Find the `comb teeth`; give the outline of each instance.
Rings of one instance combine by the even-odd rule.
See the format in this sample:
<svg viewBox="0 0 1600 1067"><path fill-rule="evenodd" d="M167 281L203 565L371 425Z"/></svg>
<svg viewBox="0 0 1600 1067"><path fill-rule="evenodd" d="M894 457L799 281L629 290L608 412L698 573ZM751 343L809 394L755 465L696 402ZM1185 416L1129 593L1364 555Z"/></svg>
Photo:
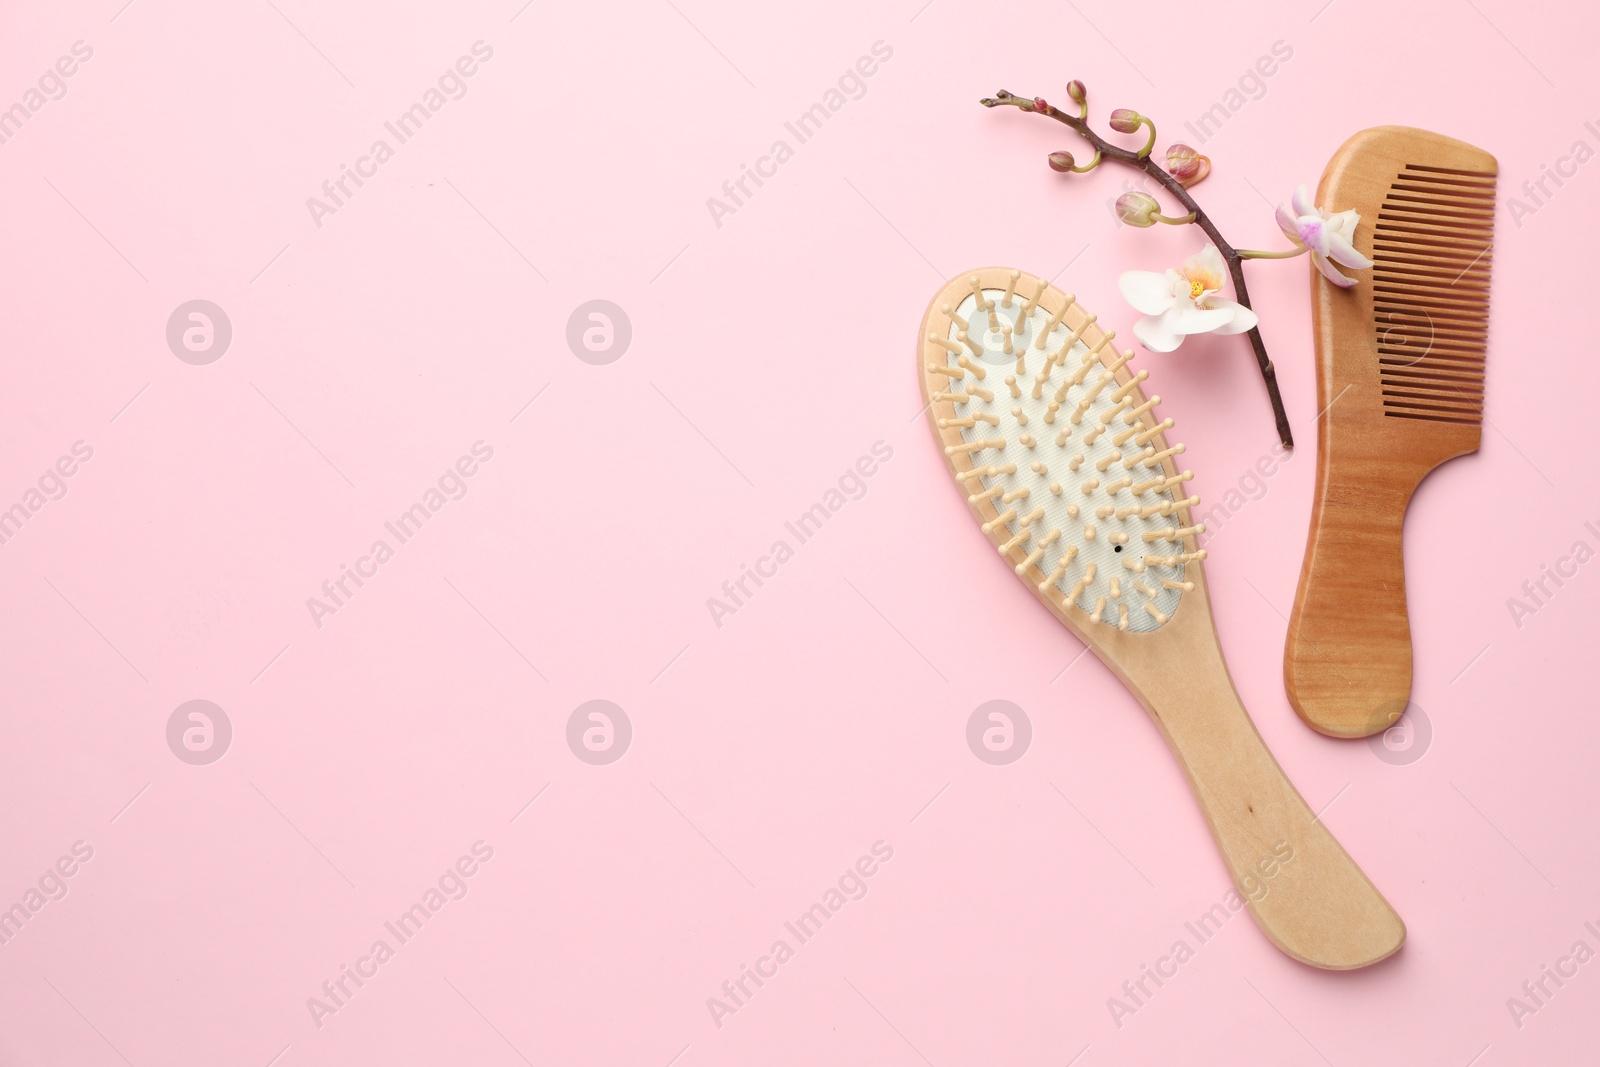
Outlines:
<svg viewBox="0 0 1600 1067"><path fill-rule="evenodd" d="M1471 171L1407 164L1391 185L1374 222L1371 284L1384 413L1387 417L1477 425L1482 421L1496 177Z"/></svg>

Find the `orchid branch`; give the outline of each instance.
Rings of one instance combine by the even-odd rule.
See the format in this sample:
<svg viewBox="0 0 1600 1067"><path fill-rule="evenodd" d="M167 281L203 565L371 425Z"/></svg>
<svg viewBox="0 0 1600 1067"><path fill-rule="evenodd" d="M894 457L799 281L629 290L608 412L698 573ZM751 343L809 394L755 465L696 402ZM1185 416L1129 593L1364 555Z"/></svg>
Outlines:
<svg viewBox="0 0 1600 1067"><path fill-rule="evenodd" d="M1238 250L1229 244L1185 187L1205 177L1205 170L1197 166L1188 167L1188 183L1161 165L1151 154L1157 136L1152 120L1126 108L1113 111L1108 124L1120 133L1131 133L1148 126L1148 141L1140 150L1130 150L1110 143L1088 126L1086 95L1082 83L1076 80L1068 85L1068 93L1080 112L1076 116L1057 109L1041 98L1022 98L1001 89L996 96L979 101L986 107L1009 106L1050 117L1074 130L1095 150L1092 161L1079 167L1069 152L1051 153L1050 166L1059 171L1085 172L1110 159L1145 173L1165 189L1188 212L1186 216L1171 217L1159 214L1154 199L1137 224L1146 226L1155 222L1197 225L1209 237L1224 260L1239 304L1246 308L1252 307L1241 265L1246 258L1284 258L1285 254ZM1274 369L1257 325L1247 331L1272 407L1279 437L1285 447L1293 448L1292 435Z"/></svg>

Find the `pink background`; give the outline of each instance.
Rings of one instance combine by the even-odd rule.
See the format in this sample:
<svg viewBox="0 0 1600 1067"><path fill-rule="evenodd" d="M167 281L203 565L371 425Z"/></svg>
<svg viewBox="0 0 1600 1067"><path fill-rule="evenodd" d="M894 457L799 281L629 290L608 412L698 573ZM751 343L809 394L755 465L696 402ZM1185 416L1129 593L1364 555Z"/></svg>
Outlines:
<svg viewBox="0 0 1600 1067"><path fill-rule="evenodd" d="M94 53L0 150L6 216L0 507L10 507L80 439L94 454L0 551L5 745L0 750L0 908L18 901L79 840L94 854L0 951L0 1062L8 1064L625 1064L1570 1063L1594 1059L1600 963L1590 962L1519 1028L1505 1002L1600 924L1592 659L1600 565L1587 565L1519 628L1506 601L1600 526L1592 415L1578 404L1600 385L1587 338L1600 162L1587 164L1532 215L1499 210L1488 409L1481 453L1445 466L1421 488L1407 527L1419 704L1433 729L1421 759L1320 737L1296 720L1281 689L1280 655L1309 513L1316 433L1305 261L1252 265L1252 289L1301 447L1209 545L1219 634L1244 701L1292 779L1409 923L1405 950L1367 973L1322 974L1287 959L1237 916L1119 1029L1105 1003L1222 897L1228 882L1179 772L1131 696L1004 571L963 512L918 413L911 343L927 298L948 275L996 263L1052 275L1126 333L1116 273L1171 264L1198 245L1194 232L1119 230L1106 207L1129 174L1052 175L1043 157L1073 140L1042 120L975 104L998 88L1061 99L1069 76L1087 81L1097 121L1121 104L1155 116L1165 146L1282 40L1293 53L1202 147L1216 168L1196 194L1236 244L1280 247L1270 212L1356 129L1391 122L1438 129L1496 153L1506 196L1585 141L1600 149L1590 15L1568 3L1065 4L989 9L950 0L780 5L654 0L625 5L343 3L29 0L2 8L0 107L11 105L81 39ZM1269 410L1242 337L1144 355L1208 508L1273 448ZM494 456L338 613L313 624L306 603L480 439ZM714 626L705 604L881 440L894 456L737 614ZM894 850L867 886L720 1028L706 1005L879 840ZM493 58L320 229L305 205L481 39ZM480 839L494 858L319 1029L306 1005ZM880 40L893 52L852 99L720 227L706 205ZM1032 718L1032 749L1008 767L980 763L964 741L968 715L989 699L1014 700ZM232 346L207 367L179 361L163 335L174 307L200 297L226 309ZM616 701L634 729L623 759L593 767L567 747L567 716L591 698ZM223 707L234 735L222 760L194 767L167 748L168 716L194 698ZM580 362L565 340L569 314L594 297L626 310L632 345L609 366Z"/></svg>

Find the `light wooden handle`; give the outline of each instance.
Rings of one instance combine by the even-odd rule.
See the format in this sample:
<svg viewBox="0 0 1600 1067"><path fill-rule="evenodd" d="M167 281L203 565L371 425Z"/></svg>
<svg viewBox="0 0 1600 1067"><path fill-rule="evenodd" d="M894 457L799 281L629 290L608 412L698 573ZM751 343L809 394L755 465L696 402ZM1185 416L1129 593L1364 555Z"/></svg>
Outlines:
<svg viewBox="0 0 1600 1067"><path fill-rule="evenodd" d="M1307 725L1335 737L1363 737L1386 730L1407 706L1412 682L1412 652L1402 551L1404 517L1411 493L1426 471L1405 472L1390 456L1387 480L1367 479L1357 485L1343 485L1337 475L1356 469L1354 463L1330 464L1329 447L1319 450L1318 489L1297 594L1290 620L1284 658L1285 686L1292 705Z"/></svg>
<svg viewBox="0 0 1600 1067"><path fill-rule="evenodd" d="M1148 679L1142 687L1146 701L1188 777L1239 894L1264 934L1286 954L1315 967L1343 970L1369 966L1398 951L1405 938L1405 924L1323 824L1313 814L1271 755L1239 700L1219 653L1209 660L1198 656L1165 680Z"/></svg>

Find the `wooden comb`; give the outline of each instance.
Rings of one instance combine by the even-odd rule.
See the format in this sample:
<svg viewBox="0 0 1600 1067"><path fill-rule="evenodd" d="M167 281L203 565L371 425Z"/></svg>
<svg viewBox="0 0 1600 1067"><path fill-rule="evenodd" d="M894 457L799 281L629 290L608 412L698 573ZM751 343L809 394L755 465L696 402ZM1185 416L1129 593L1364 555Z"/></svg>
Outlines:
<svg viewBox="0 0 1600 1067"><path fill-rule="evenodd" d="M1099 657L1144 705L1182 765L1240 896L1265 935L1286 954L1314 966L1338 970L1367 966L1401 948L1405 925L1283 775L1238 699L1216 638L1196 535L1205 528L1189 523L1196 497L1179 497L1193 473L1176 469L1172 458L1185 450L1164 437L1173 423L1150 414L1160 396L1145 397L1139 386L1149 373L1128 371L1132 351L1116 352L1113 331L1102 331L1072 296L1020 271L991 268L951 280L934 296L918 334L918 368L935 438L987 541L1037 598Z"/></svg>
<svg viewBox="0 0 1600 1067"><path fill-rule="evenodd" d="M1477 148L1427 131L1393 126L1360 131L1338 150L1323 175L1316 202L1332 212L1353 209L1361 213L1354 246L1375 263L1346 290L1313 273L1313 315L1320 409L1315 503L1285 651L1285 685L1296 712L1316 730L1338 737L1363 737L1386 730L1408 705L1412 676L1412 656L1402 553L1404 515L1417 484L1440 463L1479 448L1483 408L1496 159Z"/></svg>

